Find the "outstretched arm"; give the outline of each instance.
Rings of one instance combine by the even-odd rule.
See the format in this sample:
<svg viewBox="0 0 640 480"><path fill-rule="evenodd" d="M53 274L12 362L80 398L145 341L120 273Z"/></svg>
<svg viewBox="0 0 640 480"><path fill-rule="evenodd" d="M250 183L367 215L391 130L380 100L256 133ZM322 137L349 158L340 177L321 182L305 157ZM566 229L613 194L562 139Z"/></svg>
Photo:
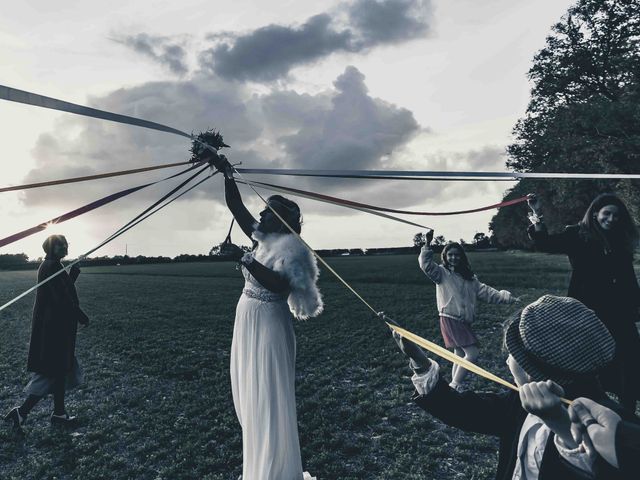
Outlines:
<svg viewBox="0 0 640 480"><path fill-rule="evenodd" d="M514 303L519 300L518 298L506 290L498 290L481 282L476 278L477 297L486 303L497 304Z"/></svg>
<svg viewBox="0 0 640 480"><path fill-rule="evenodd" d="M244 233L250 238L255 228L257 221L246 208L243 202L238 188L231 174L225 171L225 198L227 206L233 215L236 221Z"/></svg>

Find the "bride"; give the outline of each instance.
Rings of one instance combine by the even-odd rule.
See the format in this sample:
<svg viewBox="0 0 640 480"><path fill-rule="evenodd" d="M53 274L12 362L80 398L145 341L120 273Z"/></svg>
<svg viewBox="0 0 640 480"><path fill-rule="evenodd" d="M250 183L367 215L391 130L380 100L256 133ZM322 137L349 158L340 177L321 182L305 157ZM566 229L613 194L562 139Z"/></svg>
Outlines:
<svg viewBox="0 0 640 480"><path fill-rule="evenodd" d="M319 315L324 307L316 283L319 273L314 256L286 227L267 206L261 213L259 222L254 219L243 203L229 164L223 156L218 167L225 175L225 196L228 207L244 233L252 239L253 251L245 254L239 247L226 242L224 252L240 262L245 280L245 285L237 305L231 352L231 384L235 410L242 428L243 446L243 480L293 480L312 479L307 472L303 472L298 435L295 396L295 371L296 343L293 325L293 318L305 319ZM301 215L297 203L275 194L268 199L268 203L298 234L301 229Z"/></svg>

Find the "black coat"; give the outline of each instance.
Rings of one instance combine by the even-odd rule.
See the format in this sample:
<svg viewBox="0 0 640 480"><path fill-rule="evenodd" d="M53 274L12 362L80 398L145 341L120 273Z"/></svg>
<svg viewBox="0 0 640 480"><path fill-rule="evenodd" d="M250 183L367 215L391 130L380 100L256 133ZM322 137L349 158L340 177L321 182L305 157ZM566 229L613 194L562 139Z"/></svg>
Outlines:
<svg viewBox="0 0 640 480"><path fill-rule="evenodd" d="M528 414L522 407L517 392L511 391L500 393L478 393L470 391L460 393L449 387L446 382L440 379L433 390L426 395L417 395L413 398L417 405L450 426L466 431L491 435L499 438L499 455L495 480L512 480L517 459L517 450L521 428ZM567 480L591 478L564 460L559 454L554 444L554 436L552 431L546 444L540 469L539 480ZM594 466L597 479L613 480L636 477L627 477L598 457ZM600 399L604 403L612 403Z"/></svg>
<svg viewBox="0 0 640 480"><path fill-rule="evenodd" d="M634 271L632 254L615 249L610 253L606 253L600 242L582 238L579 225L570 225L561 233L549 235L545 227L542 231L536 231L532 225L529 229L529 234L537 250L550 253L563 253L568 256L572 269L568 295L580 301L593 310L607 326L615 337L620 333L627 333L638 319L638 307L640 307L640 290Z"/></svg>
<svg viewBox="0 0 640 480"><path fill-rule="evenodd" d="M640 320L638 316L638 308L640 304L640 291L633 266L633 255L615 248L607 254L599 241L583 238L578 225L566 226L563 232L556 234L548 234L547 230L535 231L534 226L530 226L528 232L537 250L549 253L563 253L568 256L572 269L569 287L567 295L580 301L593 310L599 318L607 327L616 341L617 359L624 376L626 386L635 398L640 398L640 374L637 369L640 364L640 339L635 323ZM603 379L609 390L618 391L616 387L608 388L612 385L607 378ZM613 375L610 370L606 375Z"/></svg>
<svg viewBox="0 0 640 480"><path fill-rule="evenodd" d="M640 473L640 424L626 421L621 421L617 428L615 441L616 451L620 471L625 473L631 478L639 477Z"/></svg>
<svg viewBox="0 0 640 480"><path fill-rule="evenodd" d="M37 289L33 311L31 336L27 367L29 371L43 374L49 376L60 376L70 372L74 364L76 337L78 320L84 313L80 310L78 298L74 283L77 277L77 273L73 278L65 271ZM63 268L59 260L48 255L38 269L38 283Z"/></svg>

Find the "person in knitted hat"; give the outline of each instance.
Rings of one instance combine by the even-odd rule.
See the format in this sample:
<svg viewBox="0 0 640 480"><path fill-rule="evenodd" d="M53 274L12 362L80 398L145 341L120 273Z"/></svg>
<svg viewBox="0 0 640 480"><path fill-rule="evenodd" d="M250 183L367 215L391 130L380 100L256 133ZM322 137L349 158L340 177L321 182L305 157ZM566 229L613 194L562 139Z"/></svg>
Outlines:
<svg viewBox="0 0 640 480"><path fill-rule="evenodd" d="M440 376L438 364L427 357L422 349L413 343L394 334L401 351L410 358L410 365L414 372L412 380L417 392L414 398L416 404L445 423L463 430L497 436L500 442L496 479L553 479L598 478L615 479L624 477L593 451L587 451L575 442L571 434L571 423L559 400L559 394L569 399L584 396L616 408L599 386L597 374L611 362L615 353L615 342L607 329L591 310L575 299L545 295L525 308L511 319L505 332L505 346L508 351L507 364L519 389L519 393L511 390L500 393L459 392L449 386Z"/></svg>

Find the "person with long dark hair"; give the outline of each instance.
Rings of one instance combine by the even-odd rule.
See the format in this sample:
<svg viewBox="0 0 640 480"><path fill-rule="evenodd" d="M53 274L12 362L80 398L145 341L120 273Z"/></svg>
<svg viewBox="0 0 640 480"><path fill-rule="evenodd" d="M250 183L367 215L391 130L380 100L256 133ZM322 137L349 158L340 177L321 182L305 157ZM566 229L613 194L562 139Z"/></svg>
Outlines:
<svg viewBox="0 0 640 480"><path fill-rule="evenodd" d="M617 353L615 363L600 377L607 390L616 393L626 408L635 410L636 402L640 397L640 382L637 369L640 364L640 339L636 325L640 303L640 291L633 265L634 253L638 243L638 231L624 203L613 193L603 193L594 199L578 224L567 226L561 233L549 234L540 214L540 199L534 196L529 199L532 223L528 232L537 250L550 253L564 253L568 256L572 269L567 296L578 299L594 311L610 331L616 342Z"/></svg>
<svg viewBox="0 0 640 480"><path fill-rule="evenodd" d="M88 325L89 319L79 306L79 301L75 286L75 282L81 270L74 264L69 273L65 271L38 288L33 310L31 338L29 348L27 369L34 374L25 389L27 397L21 406L13 408L5 417L5 421L13 423L14 427L19 428L25 423L27 416L37 403L49 394L53 396L54 408L51 417L52 424L71 425L76 422L76 417L68 415L65 406L65 392L79 385L82 381L82 372L75 355L77 324ZM64 268L60 260L68 254L68 243L63 235L50 235L43 244L46 256L39 268L37 277L38 283Z"/></svg>
<svg viewBox="0 0 640 480"><path fill-rule="evenodd" d="M307 472L303 472L298 434L295 393L295 371L296 343L293 325L294 318L305 319L319 315L324 307L316 283L319 273L314 257L278 217L278 215L298 234L301 230L302 218L298 204L277 194L268 198L268 205L260 214L260 220L256 221L244 205L233 175L232 167L224 157L206 157L224 174L226 203L243 232L252 240L253 248L248 254L232 243L224 243L222 253L239 261L246 282L237 306L231 351L231 381L233 400L237 416L242 428L243 450L243 480L299 480L311 478Z"/></svg>
<svg viewBox="0 0 640 480"><path fill-rule="evenodd" d="M479 351L477 338L471 326L475 316L476 301L479 299L488 303L501 304L515 303L519 299L506 290L497 290L479 281L472 269L464 249L459 243L453 242L446 245L441 254L442 265L438 265L433 259L433 250L429 247L434 233L431 229L426 236L426 241L419 256L419 265L428 278L436 284L436 298L440 321L441 332L446 348L452 348L456 354L472 362L476 361ZM454 364L450 386L459 391L464 389L463 383L467 373L466 369Z"/></svg>

